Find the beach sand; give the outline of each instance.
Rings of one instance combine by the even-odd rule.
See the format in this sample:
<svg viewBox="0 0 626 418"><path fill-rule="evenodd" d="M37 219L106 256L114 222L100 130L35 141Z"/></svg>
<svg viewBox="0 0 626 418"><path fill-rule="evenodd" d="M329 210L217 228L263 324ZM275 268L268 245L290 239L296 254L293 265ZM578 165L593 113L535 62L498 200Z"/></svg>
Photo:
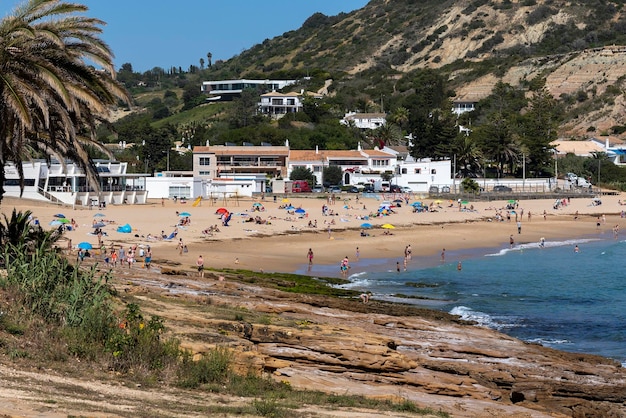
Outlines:
<svg viewBox="0 0 626 418"><path fill-rule="evenodd" d="M368 268L365 259L388 259L389 268L395 268L395 260L402 260L406 246L411 244L413 257L428 256L438 260L444 247L447 262L456 263L468 255L467 249L488 249L507 248L512 234L516 244L537 243L542 236L548 241L587 237L612 238L614 225L626 226L626 219L620 217L624 195L602 196L602 205L594 206L591 198L571 198L569 205L554 209L553 199L519 200L517 211L523 229L518 233L515 214L511 214L511 221L498 222L494 216L499 209L506 218L507 201L469 202L463 206L474 210L459 210L456 201L443 201L437 204L431 199L417 197L410 200L423 202L436 208L436 212L414 213L412 206L404 204L388 216L365 218L378 210L381 200L348 194L341 194L335 204L328 204L325 195L309 197L289 196L289 203L296 208L303 208L307 214L302 218L279 207L288 203L282 198L250 199L204 200L195 208L192 203L152 200L146 205L110 205L103 209L53 205L24 199L4 198L0 205L0 211L9 218L14 208L19 211L30 210L45 228L54 228L48 224L60 213L76 222L79 227L65 234L74 247L81 242L89 242L96 248L98 240L92 233L94 220L106 223L103 240L107 248L111 245L129 247L134 244L152 247L155 269L162 263L180 264L178 268L193 270L198 256L202 254L207 268L234 268L270 272L292 272L306 270L308 248L314 251L314 267L321 265L337 266L335 275L339 276L339 263L346 256L350 258L353 273ZM180 219L177 213L188 212L192 224L178 227L177 238L169 241L153 238L174 231ZM223 227L216 210L223 207L233 213L229 226ZM254 215L270 221L268 225L244 221ZM220 231L208 236L201 231L216 224ZM322 216L322 207L326 203L336 216ZM177 245L181 237L189 252L180 254ZM131 225L132 233L116 232L117 226ZM371 224L366 238L360 235L362 223ZM252 211L254 202L263 205L264 211ZM381 229L383 224L392 224L394 229ZM358 246L361 262L355 260ZM317 220L317 228L307 226Z"/></svg>

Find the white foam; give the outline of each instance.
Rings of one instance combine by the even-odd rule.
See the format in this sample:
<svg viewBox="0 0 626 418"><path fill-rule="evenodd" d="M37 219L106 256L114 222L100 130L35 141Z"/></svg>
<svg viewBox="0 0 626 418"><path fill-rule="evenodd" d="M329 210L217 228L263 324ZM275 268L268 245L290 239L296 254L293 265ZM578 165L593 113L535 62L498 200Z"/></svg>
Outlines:
<svg viewBox="0 0 626 418"><path fill-rule="evenodd" d="M468 307L462 306L456 306L450 310L450 314L459 316L461 319L476 322L478 326L480 326L497 330L519 327L520 325L513 320L513 318L504 316L500 317L495 317L480 311L475 311Z"/></svg>
<svg viewBox="0 0 626 418"><path fill-rule="evenodd" d="M513 246L513 248L504 248L500 250L496 253L486 254L486 256L503 256L509 252L518 251L522 251L525 249L536 249L541 248L540 242L532 242L530 243L525 243ZM550 248L568 246L573 246L582 243L597 241L600 239L587 238L585 239L572 239L561 241L545 241L544 246L546 248Z"/></svg>

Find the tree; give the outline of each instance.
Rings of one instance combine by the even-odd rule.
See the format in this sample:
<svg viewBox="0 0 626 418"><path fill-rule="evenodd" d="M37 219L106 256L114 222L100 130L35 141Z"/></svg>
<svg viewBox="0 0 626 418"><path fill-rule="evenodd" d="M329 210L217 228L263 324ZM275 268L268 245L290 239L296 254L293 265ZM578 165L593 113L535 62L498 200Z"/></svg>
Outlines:
<svg viewBox="0 0 626 418"><path fill-rule="evenodd" d="M200 58L199 62L200 64L200 69L203 70L204 68L204 66L205 62L203 58Z"/></svg>
<svg viewBox="0 0 626 418"><path fill-rule="evenodd" d="M210 68L212 67L212 54L213 53L209 52L207 54L207 67Z"/></svg>
<svg viewBox="0 0 626 418"><path fill-rule="evenodd" d="M323 186L326 187L333 185L342 184L342 177L343 173L342 172L341 167L334 165L332 166L324 167L322 172L323 176Z"/></svg>
<svg viewBox="0 0 626 418"><path fill-rule="evenodd" d="M315 185L316 181L316 177L311 170L305 167L295 167L290 174L290 180L305 180L311 187Z"/></svg>
<svg viewBox="0 0 626 418"><path fill-rule="evenodd" d="M97 171L86 150L86 143L98 148L110 156L109 150L96 141L96 126L98 122L106 122L110 108L120 100L130 103L130 97L122 85L115 80L111 49L97 36L101 31L102 21L76 14L88 11L86 6L55 0L30 0L0 21L0 69L0 201L4 195L5 165L10 160L16 165L22 191L24 186L24 175L21 163L40 153L55 156L58 160L71 159L85 172L91 186L97 189L99 184ZM101 72L86 64L87 58L106 70Z"/></svg>

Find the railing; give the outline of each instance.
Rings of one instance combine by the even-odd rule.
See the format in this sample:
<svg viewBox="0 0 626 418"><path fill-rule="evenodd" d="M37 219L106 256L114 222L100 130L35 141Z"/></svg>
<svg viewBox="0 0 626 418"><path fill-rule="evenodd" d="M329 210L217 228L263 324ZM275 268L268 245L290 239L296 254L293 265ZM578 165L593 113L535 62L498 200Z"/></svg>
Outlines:
<svg viewBox="0 0 626 418"><path fill-rule="evenodd" d="M46 191L41 187L39 187L38 190L38 192L48 200L53 203L64 205L65 203L48 192Z"/></svg>

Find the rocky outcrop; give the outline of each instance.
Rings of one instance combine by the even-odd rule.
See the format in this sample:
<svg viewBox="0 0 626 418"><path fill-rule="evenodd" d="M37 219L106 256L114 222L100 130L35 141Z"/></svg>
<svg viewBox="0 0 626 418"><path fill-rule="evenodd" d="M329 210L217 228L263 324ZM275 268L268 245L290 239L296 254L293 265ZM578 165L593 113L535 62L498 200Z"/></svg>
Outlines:
<svg viewBox="0 0 626 418"><path fill-rule="evenodd" d="M376 301L365 304L353 299L342 300L289 294L234 282L228 276L225 282L208 281L201 283L180 277L173 286L169 275L168 286L158 285L161 292L177 298L184 297L203 305L219 304L220 308L233 307L247 315L226 320L204 310L175 309L161 299L152 301L155 311L164 318L186 347L199 353L216 344L227 344L236 352L237 369L243 372L270 373L275 379L286 382L296 388L319 390L340 394L355 394L392 399L408 399L422 406L444 411L455 417L509 416L532 417L626 417L626 372L616 361L592 355L566 353L518 340L491 330L463 323L444 313L399 306ZM136 284L145 289L151 283L144 281Z"/></svg>

